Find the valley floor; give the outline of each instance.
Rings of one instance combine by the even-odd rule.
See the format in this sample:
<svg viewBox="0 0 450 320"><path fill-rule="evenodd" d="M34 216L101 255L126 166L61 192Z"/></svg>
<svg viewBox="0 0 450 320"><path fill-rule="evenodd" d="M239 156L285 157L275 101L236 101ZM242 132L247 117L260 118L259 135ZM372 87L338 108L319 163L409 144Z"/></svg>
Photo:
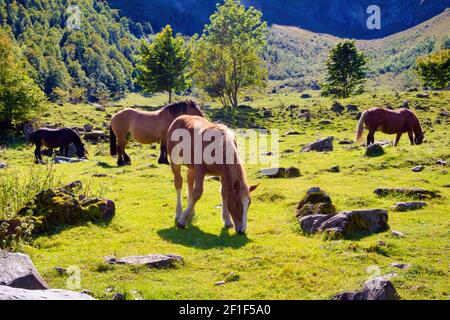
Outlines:
<svg viewBox="0 0 450 320"><path fill-rule="evenodd" d="M301 178L265 180L258 176L260 166L250 165L246 167L250 184L262 183L254 195L249 215L249 227L247 237L222 229L219 182L211 180L205 181L205 192L196 209L196 220L185 230L177 230L174 225L175 199L172 174L168 166L148 166L157 162L158 150L132 143L130 149L133 166L119 168L110 156L108 144L89 145L90 160L84 163L54 165L55 175L63 183L79 180L97 192L116 202L116 215L110 224L105 226L90 224L64 229L55 234L39 237L24 248L44 278L54 288L67 288L68 277L54 272L55 267L79 267L81 274L81 289L91 291L96 298L109 299L114 292L124 293L129 300L141 296L146 299L329 299L340 291L360 289L364 281L378 274L397 273L392 280L402 299L450 299L450 196L448 168L437 164L438 159L450 161L449 119L438 115L443 111L449 111L450 92L430 93L430 99L416 98L416 93L375 92L340 101L343 105L356 104L361 111L370 107L390 104L397 108L408 98L412 110L417 105L429 107L428 111L416 111L427 130L426 143L420 146L410 146L406 135L397 147L387 146L384 157L364 158L364 148L355 144L351 147L337 143L344 138L354 139L355 117L349 114L337 115L330 111L332 100L319 97L316 91L311 99L300 99L298 92L257 97L251 102L245 102L254 110L226 112L215 106L207 111L208 117L236 125L256 125L279 130L281 134L295 130L304 134L282 137L280 165L284 167L294 166L301 170ZM428 206L422 210L402 213L389 211L389 231L359 238L331 241L320 236L303 235L295 218L295 208L308 189L318 185L329 194L338 210L373 208L389 209L404 198L378 198L373 191L380 187L420 187L440 192L443 198L428 201ZM54 107L43 115L41 122L75 127L87 124L102 127L102 122L108 123L104 113L88 105L66 105ZM172 270L153 270L143 267L109 266L104 263L104 257L114 255L119 257L153 253L181 255L186 263ZM45 168L33 164L32 149L19 142L0 150L0 161L8 163L8 168L0 173L24 177ZM334 151L326 153L300 153L301 145L326 136L335 136ZM145 98L132 95L118 104L122 106L144 105L157 107L163 103L165 97ZM292 103L311 110L313 117L310 123L284 110ZM411 268L403 271L389 266L394 262L412 264ZM263 117L262 107L273 110L274 118ZM425 165L425 171L416 174L410 169L417 165ZM340 165L340 174L325 171L333 165ZM121 107L108 107L105 113L114 115ZM392 235L392 230L401 231L405 236L399 239ZM219 280L232 280L221 286L214 286ZM395 138L377 134L376 140ZM328 125L319 125L322 119L333 121ZM99 166L98 161L111 166ZM99 178L93 174L107 174Z"/></svg>

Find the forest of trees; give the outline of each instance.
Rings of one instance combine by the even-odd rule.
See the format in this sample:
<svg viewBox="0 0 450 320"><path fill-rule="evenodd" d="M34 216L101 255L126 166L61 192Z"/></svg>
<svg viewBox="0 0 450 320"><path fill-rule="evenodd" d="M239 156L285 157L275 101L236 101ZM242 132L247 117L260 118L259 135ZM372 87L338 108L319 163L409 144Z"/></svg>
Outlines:
<svg viewBox="0 0 450 320"><path fill-rule="evenodd" d="M33 70L34 77L39 85L48 97L55 101L62 99L71 99L76 101L88 99L94 101L106 96L110 98L118 98L123 96L127 90L133 90L132 76L134 71L133 58L138 42L130 31L130 20L120 17L117 11L110 9L106 2L98 0L1 0L0 5L0 25L17 41ZM67 23L72 13L67 9L72 5L76 5L80 10L80 29L75 29L68 28ZM135 30L137 25L132 25Z"/></svg>

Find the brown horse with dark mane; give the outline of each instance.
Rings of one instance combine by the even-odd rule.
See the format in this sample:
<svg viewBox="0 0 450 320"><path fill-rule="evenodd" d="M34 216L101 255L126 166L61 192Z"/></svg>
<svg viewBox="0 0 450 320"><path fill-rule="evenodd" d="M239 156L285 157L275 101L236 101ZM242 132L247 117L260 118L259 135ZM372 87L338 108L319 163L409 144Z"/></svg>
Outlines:
<svg viewBox="0 0 450 320"><path fill-rule="evenodd" d="M367 138L367 145L373 144L375 141L375 132L380 131L386 134L397 134L394 145L397 146L403 134L407 133L410 139L411 145L419 145L423 143L424 137L424 133L421 125L415 113L408 109L390 110L382 108L374 108L364 112L359 120L356 131L356 139L359 143L362 139L364 125L369 131Z"/></svg>
<svg viewBox="0 0 450 320"><path fill-rule="evenodd" d="M118 165L120 166L132 164L129 156L125 151L127 140L129 133L138 142L144 144L161 143L161 151L158 163L163 164L169 164L167 157L166 144L166 137L168 128L176 118L184 114L193 115L204 117L203 113L193 100L187 100L171 104L157 111L151 112L147 112L128 108L121 111L112 118L110 125L110 152L112 156L118 156Z"/></svg>
<svg viewBox="0 0 450 320"><path fill-rule="evenodd" d="M67 154L70 144L74 144L76 149L76 153L79 158L84 158L87 152L78 133L73 130L69 128L54 129L46 128L41 128L32 132L29 138L28 144L32 143L36 148L34 153L35 155L36 163L42 162L41 147L44 146L50 149L60 148L60 155L67 156Z"/></svg>
<svg viewBox="0 0 450 320"><path fill-rule="evenodd" d="M202 117L185 115L177 118L169 128L167 138L167 146L171 162L171 168L174 175L174 184L177 192L176 223L177 227L182 229L193 218L195 205L200 199L203 193L205 176L209 175L220 177L222 186L221 190L222 200L222 217L226 228L233 228L233 221L237 233L244 234L247 229L248 212L251 201L251 194L258 186L248 186L244 168L238 152L238 148L234 135L226 126L212 123ZM183 213L181 190L182 192L183 179L181 175L182 165L187 166L188 202L187 208Z"/></svg>

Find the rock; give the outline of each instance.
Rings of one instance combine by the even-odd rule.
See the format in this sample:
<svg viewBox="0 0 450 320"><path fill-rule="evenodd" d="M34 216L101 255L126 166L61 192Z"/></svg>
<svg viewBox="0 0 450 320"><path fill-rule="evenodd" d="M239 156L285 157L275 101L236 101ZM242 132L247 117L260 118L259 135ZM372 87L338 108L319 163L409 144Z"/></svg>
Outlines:
<svg viewBox="0 0 450 320"><path fill-rule="evenodd" d="M447 164L447 162L443 160L437 160L436 163L438 165L446 166Z"/></svg>
<svg viewBox="0 0 450 320"><path fill-rule="evenodd" d="M392 230L392 232L391 232L394 237L401 238L405 236L404 233L400 232L401 231Z"/></svg>
<svg viewBox="0 0 450 320"><path fill-rule="evenodd" d="M296 216L298 218L306 216L315 215L327 215L336 213L336 209L332 203L330 196L319 188L311 188L304 197L299 203L297 207Z"/></svg>
<svg viewBox="0 0 450 320"><path fill-rule="evenodd" d="M424 166L420 165L418 166L417 166L413 168L412 167L412 171L418 173L418 172L422 172L425 168Z"/></svg>
<svg viewBox="0 0 450 320"><path fill-rule="evenodd" d="M304 133L296 131L290 131L288 132L287 132L283 135L285 136L289 136L300 135L304 134Z"/></svg>
<svg viewBox="0 0 450 320"><path fill-rule="evenodd" d="M121 293L114 293L111 298L113 299L111 300L118 300L116 301L125 300L125 296Z"/></svg>
<svg viewBox="0 0 450 320"><path fill-rule="evenodd" d="M236 108L243 110L252 110L253 108L251 106L245 105L240 105Z"/></svg>
<svg viewBox="0 0 450 320"><path fill-rule="evenodd" d="M340 143L338 144L343 145L349 145L354 144L354 141L348 139L344 139L338 142Z"/></svg>
<svg viewBox="0 0 450 320"><path fill-rule="evenodd" d="M303 99L308 99L313 97L309 94L303 93L305 94L303 94L300 96L302 100Z"/></svg>
<svg viewBox="0 0 450 320"><path fill-rule="evenodd" d="M365 155L367 157L376 157L381 156L385 154L385 152L383 148L380 144L372 144L366 148Z"/></svg>
<svg viewBox="0 0 450 320"><path fill-rule="evenodd" d="M330 120L323 120L319 121L319 124L322 125L328 125L332 124L332 121Z"/></svg>
<svg viewBox="0 0 450 320"><path fill-rule="evenodd" d="M320 152L333 151L333 143L334 137L331 136L324 139L321 139L312 143L308 144L302 148L302 152L306 152L315 151Z"/></svg>
<svg viewBox="0 0 450 320"><path fill-rule="evenodd" d="M290 154L295 152L295 151L291 149L286 149L288 150L284 150L283 153L286 154Z"/></svg>
<svg viewBox="0 0 450 320"><path fill-rule="evenodd" d="M60 267L56 267L52 269L57 273L57 274L61 276L67 273L65 272L68 271L64 268Z"/></svg>
<svg viewBox="0 0 450 320"><path fill-rule="evenodd" d="M272 178L293 178L300 177L300 170L297 168L291 167L286 169L286 168L281 167L279 168L272 168L262 169L260 170L260 174L265 177Z"/></svg>
<svg viewBox="0 0 450 320"><path fill-rule="evenodd" d="M5 163L0 162L0 169L3 169L7 168L7 164Z"/></svg>
<svg viewBox="0 0 450 320"><path fill-rule="evenodd" d="M47 289L49 288L48 284L42 279L28 255L17 253L11 253L0 250L0 286L6 286L18 288L34 290ZM0 288L0 299L1 301L2 291Z"/></svg>
<svg viewBox="0 0 450 320"><path fill-rule="evenodd" d="M442 111L438 114L442 117L444 117L448 118L450 115L450 113L446 111Z"/></svg>
<svg viewBox="0 0 450 320"><path fill-rule="evenodd" d="M105 112L106 110L106 108L102 106L97 106L96 109L96 111Z"/></svg>
<svg viewBox="0 0 450 320"><path fill-rule="evenodd" d="M83 128L84 132L89 133L93 131L93 126L89 124L87 124L83 126Z"/></svg>
<svg viewBox="0 0 450 320"><path fill-rule="evenodd" d="M219 281L214 284L216 286L222 286L226 284L227 283L223 280L221 281Z"/></svg>
<svg viewBox="0 0 450 320"><path fill-rule="evenodd" d="M153 255L137 256L133 256L117 259L113 257L109 257L105 258L105 261L110 264L131 265L144 265L151 268L161 269L166 268L171 268L175 267L179 263L183 261L182 256L173 255L169 255L151 254Z"/></svg>
<svg viewBox="0 0 450 320"><path fill-rule="evenodd" d="M337 166L334 166L328 169L327 171L330 172L335 173L339 173L340 171L340 166L336 165Z"/></svg>
<svg viewBox="0 0 450 320"><path fill-rule="evenodd" d="M337 236L347 236L352 234L367 233L377 233L385 231L389 228L388 223L388 214L386 210L380 209L372 209L370 210L359 210L342 212L334 216L327 220L320 226L319 231L330 233Z"/></svg>
<svg viewBox="0 0 450 320"><path fill-rule="evenodd" d="M350 104L346 106L347 111L350 112L355 112L359 111L359 107L355 105Z"/></svg>
<svg viewBox="0 0 450 320"><path fill-rule="evenodd" d="M99 130L93 130L95 131L87 132L83 135L85 136L83 136L85 140L92 142L92 141L96 142L101 141L108 141L109 138L108 137L103 131Z"/></svg>
<svg viewBox="0 0 450 320"><path fill-rule="evenodd" d="M410 108L409 105L410 101L408 100L404 100L402 105L402 109L403 108L409 109Z"/></svg>
<svg viewBox="0 0 450 320"><path fill-rule="evenodd" d="M80 180L76 180L66 185L59 189L69 193L75 193L81 190L82 188L82 183Z"/></svg>
<svg viewBox="0 0 450 320"><path fill-rule="evenodd" d="M53 159L53 160L55 164L75 163L85 162L87 160L85 159L74 159L66 157L58 156Z"/></svg>
<svg viewBox="0 0 450 320"><path fill-rule="evenodd" d="M374 193L381 197L392 196L399 196L399 195L420 199L427 199L438 198L441 196L437 193L439 192L431 191L419 188L379 188L374 191Z"/></svg>
<svg viewBox="0 0 450 320"><path fill-rule="evenodd" d="M394 263L396 262L392 263L391 262L390 266L393 267L404 270L408 269L412 266L410 264L398 263Z"/></svg>
<svg viewBox="0 0 450 320"><path fill-rule="evenodd" d="M270 110L265 110L263 113L264 118L272 118L273 116L273 112Z"/></svg>
<svg viewBox="0 0 450 320"><path fill-rule="evenodd" d="M393 208L394 211L404 212L407 211L417 210L427 206L427 203L423 202L399 202L398 204L397 202Z"/></svg>
<svg viewBox="0 0 450 320"><path fill-rule="evenodd" d="M420 98L428 98L431 96L427 93L419 93L415 95L417 96L415 97Z"/></svg>
<svg viewBox="0 0 450 320"><path fill-rule="evenodd" d="M341 293L335 296L332 300L399 300L400 298L395 288L391 282L383 277L379 277L366 282L362 290L353 292L347 292Z"/></svg>
<svg viewBox="0 0 450 320"><path fill-rule="evenodd" d="M334 216L333 214L326 215L322 214L314 214L312 215L300 216L299 220L300 226L303 231L308 234L313 234L319 232L319 229L322 224L323 223L327 220Z"/></svg>
<svg viewBox="0 0 450 320"><path fill-rule="evenodd" d="M428 109L430 108L419 105L417 105L413 108L416 110L423 111L425 111L430 110Z"/></svg>
<svg viewBox="0 0 450 320"><path fill-rule="evenodd" d="M34 223L33 234L40 234L52 231L64 225L72 225L89 222L107 222L111 220L115 212L115 205L112 200L104 199L79 199L73 194L74 190L70 185L62 188L45 190L39 193L18 212L18 216L30 219Z"/></svg>
<svg viewBox="0 0 450 320"><path fill-rule="evenodd" d="M345 110L344 106L339 103L340 102L333 102L332 106L330 110L336 113L340 114Z"/></svg>
<svg viewBox="0 0 450 320"><path fill-rule="evenodd" d="M95 300L94 298L88 295L81 293L65 290L54 289L46 290L29 290L16 288L5 286L0 286L0 300Z"/></svg>

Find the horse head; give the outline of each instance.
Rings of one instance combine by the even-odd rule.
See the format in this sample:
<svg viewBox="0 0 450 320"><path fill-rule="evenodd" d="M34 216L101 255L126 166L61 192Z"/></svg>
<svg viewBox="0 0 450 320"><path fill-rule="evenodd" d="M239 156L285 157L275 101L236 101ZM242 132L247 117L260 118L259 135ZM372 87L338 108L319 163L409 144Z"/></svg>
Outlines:
<svg viewBox="0 0 450 320"><path fill-rule="evenodd" d="M416 134L414 141L416 145L421 145L423 142L425 137L425 133L423 132L421 133L417 135Z"/></svg>
<svg viewBox="0 0 450 320"><path fill-rule="evenodd" d="M237 233L241 234L245 234L247 227L248 211L251 204L251 194L259 185L248 187L244 180L236 180L232 186L232 190L228 190L227 204L227 208L232 218L235 225L235 229Z"/></svg>
<svg viewBox="0 0 450 320"><path fill-rule="evenodd" d="M84 144L81 144L79 148L78 146L76 153L78 158L87 158L88 153L87 149L86 149Z"/></svg>

